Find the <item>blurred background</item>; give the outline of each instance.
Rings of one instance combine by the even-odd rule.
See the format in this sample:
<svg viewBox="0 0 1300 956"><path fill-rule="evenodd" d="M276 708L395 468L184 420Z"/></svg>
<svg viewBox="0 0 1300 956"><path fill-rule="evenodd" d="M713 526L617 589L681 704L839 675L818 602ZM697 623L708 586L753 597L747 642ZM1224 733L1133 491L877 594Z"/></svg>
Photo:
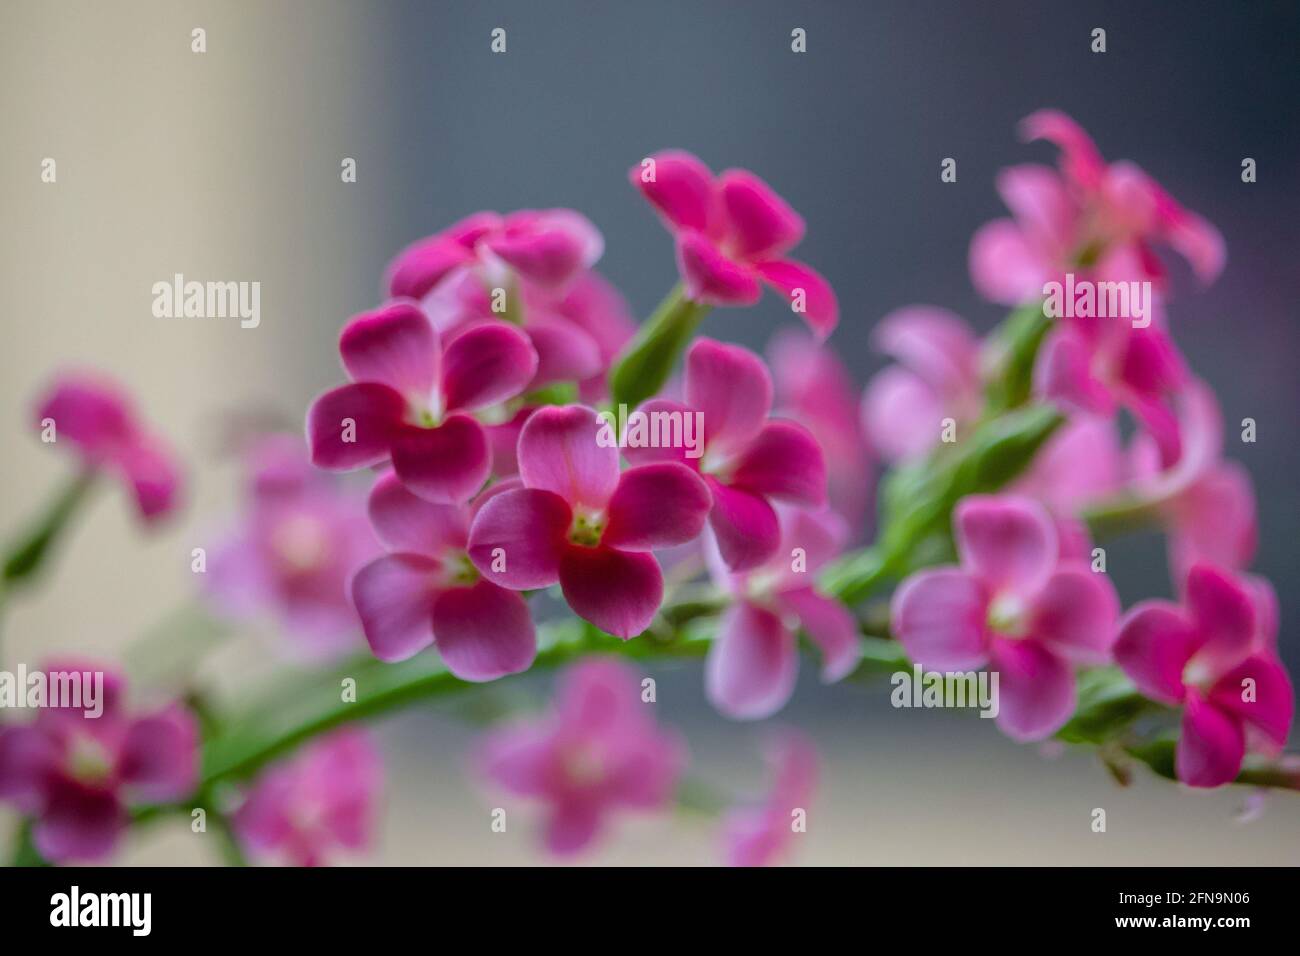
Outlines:
<svg viewBox="0 0 1300 956"><path fill-rule="evenodd" d="M382 266L403 245L481 207L575 206L605 232L603 270L643 318L676 279L668 235L625 178L639 158L670 145L692 150L715 169L744 165L768 180L808 221L808 237L797 253L834 283L844 311L832 343L861 384L883 364L867 345L871 328L888 310L917 301L951 307L985 332L1003 313L975 296L965 266L970 233L1003 210L992 184L997 169L1015 162L1052 160L1050 147L1017 143L1014 124L1036 107L1060 107L1082 122L1108 158L1131 158L1225 233L1230 257L1224 277L1204 292L1177 261L1170 322L1193 367L1217 389L1229 427L1229 453L1250 467L1260 502L1261 545L1256 566L1281 592L1283 657L1298 672L1296 441L1300 229L1299 4L945 3L917 0L859 3L511 0L448 2L29 2L0 6L0 286L5 344L0 350L0 533L14 535L64 481L70 462L33 439L28 423L32 398L58 368L95 365L122 379L192 467L188 509L161 534L146 537L116 489L102 492L59 554L43 588L7 608L5 653L10 664L69 649L110 657L193 594L190 549L206 542L235 502L237 473L221 451L223 421L247 413L298 428L310 397L341 379L334 343L345 318L376 303ZM1052 762L967 715L891 709L886 685L821 687L810 672L778 721L805 729L824 750L823 786L796 860L808 864L1300 864L1300 797L1275 797L1260 820L1234 823L1244 792L1193 793L1142 773L1123 790L1089 756L1068 754ZM375 863L538 863L528 829L491 834L489 807L465 770L471 730L446 713L408 712L379 730L390 781ZM659 669L659 716L688 736L698 774L723 789L760 788L762 726L728 723L704 703L699 666ZM702 817L628 821L589 859L613 864L716 862L716 834ZM262 324L153 318L151 285L180 271L188 278L261 281ZM283 664L273 635L251 630L215 656L204 678L237 695ZM1125 603L1170 591L1162 543L1153 537L1113 547L1108 561ZM790 314L771 296L755 309L714 311L706 332L761 349ZM180 823L130 842L122 862L206 863L216 855ZM1257 419L1257 444L1236 443L1232 422ZM1091 808L1107 808L1108 833L1089 832ZM492 28L507 29L508 53L489 52ZM942 158L957 158L958 182L940 183ZM1089 52L1092 28L1107 30L1107 53ZM807 54L790 52L792 28L807 30ZM340 182L342 158L356 158L357 183ZM57 160L57 185L41 183L43 158ZM1257 160L1258 182L1241 183L1242 158ZM193 28L206 29L207 53L191 53ZM527 678L540 698L551 675Z"/></svg>

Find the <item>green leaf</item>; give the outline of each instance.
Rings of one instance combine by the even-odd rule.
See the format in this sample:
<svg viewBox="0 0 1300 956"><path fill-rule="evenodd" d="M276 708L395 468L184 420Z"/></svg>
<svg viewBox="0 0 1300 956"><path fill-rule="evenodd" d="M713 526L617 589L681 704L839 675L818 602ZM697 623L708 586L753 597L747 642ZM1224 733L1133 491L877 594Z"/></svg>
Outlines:
<svg viewBox="0 0 1300 956"><path fill-rule="evenodd" d="M1078 700L1075 713L1068 723L1055 735L1058 740L1073 744L1100 744L1116 740L1140 716L1163 708L1143 697L1124 674L1116 668L1097 668L1080 673L1077 690Z"/></svg>
<svg viewBox="0 0 1300 956"><path fill-rule="evenodd" d="M993 336L991 368L987 369L986 415L995 415L1020 407L1028 401L1031 394L1033 370L1040 344L1053 322L1044 315L1042 303L1034 303L1021 307L1012 314Z"/></svg>

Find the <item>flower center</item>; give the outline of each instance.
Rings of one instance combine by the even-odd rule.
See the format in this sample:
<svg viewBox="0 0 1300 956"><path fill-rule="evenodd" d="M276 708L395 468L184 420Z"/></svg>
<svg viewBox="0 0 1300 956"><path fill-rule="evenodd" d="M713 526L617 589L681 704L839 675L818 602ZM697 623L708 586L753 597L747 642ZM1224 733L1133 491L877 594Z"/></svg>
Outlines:
<svg viewBox="0 0 1300 956"><path fill-rule="evenodd" d="M1185 667L1182 675L1183 685L1200 688L1207 688L1213 681L1213 675L1209 663L1193 655Z"/></svg>
<svg viewBox="0 0 1300 956"><path fill-rule="evenodd" d="M1023 600L1014 594L1006 593L996 596L988 607L987 624L990 629L1005 637L1023 637L1027 630L1027 609Z"/></svg>
<svg viewBox="0 0 1300 956"><path fill-rule="evenodd" d="M442 563L442 570L446 585L461 587L470 586L476 583L482 577L465 551L450 551L443 556Z"/></svg>
<svg viewBox="0 0 1300 956"><path fill-rule="evenodd" d="M563 758L564 775L568 782L577 787L590 787L600 783L605 777L604 765L599 752L591 745L576 745L569 748Z"/></svg>
<svg viewBox="0 0 1300 956"><path fill-rule="evenodd" d="M596 547L600 542L606 523L605 516L600 511L590 511L580 508L575 508L572 522L568 534L568 539L571 543L585 547Z"/></svg>
<svg viewBox="0 0 1300 956"><path fill-rule="evenodd" d="M78 733L72 737L66 764L67 772L77 780L89 784L103 783L111 776L112 762L107 749L95 739L87 735Z"/></svg>
<svg viewBox="0 0 1300 956"><path fill-rule="evenodd" d="M312 571L325 562L329 549L329 537L326 529L320 521L306 515L296 515L278 524L272 535L272 544L275 554L287 571L297 573Z"/></svg>

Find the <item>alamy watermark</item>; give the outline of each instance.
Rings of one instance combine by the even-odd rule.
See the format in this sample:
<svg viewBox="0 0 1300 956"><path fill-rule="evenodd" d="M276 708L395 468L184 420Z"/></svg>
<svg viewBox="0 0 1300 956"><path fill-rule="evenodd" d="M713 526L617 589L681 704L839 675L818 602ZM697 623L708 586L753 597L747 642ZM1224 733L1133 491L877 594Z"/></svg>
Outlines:
<svg viewBox="0 0 1300 956"><path fill-rule="evenodd" d="M100 671L63 670L52 673L35 670L29 672L21 663L16 672L0 670L0 709L51 708L82 710L86 718L97 719L104 713L104 673Z"/></svg>
<svg viewBox="0 0 1300 956"><path fill-rule="evenodd" d="M683 448L687 458L698 459L704 454L703 412L688 410L634 410L630 412L625 404L619 404L617 412L603 411L596 413L600 427L597 434L597 444L601 447L646 448Z"/></svg>
<svg viewBox="0 0 1300 956"><path fill-rule="evenodd" d="M257 328L260 323L260 281L186 281L183 274L176 273L171 280L155 282L152 287L153 300L152 313L156 318L239 318L241 328Z"/></svg>
<svg viewBox="0 0 1300 956"><path fill-rule="evenodd" d="M894 708L979 708L981 718L996 718L1000 710L999 699L999 673L995 671L940 672L924 671L918 663L911 672L903 671L895 672L891 677L891 683L894 687L890 699Z"/></svg>
<svg viewBox="0 0 1300 956"><path fill-rule="evenodd" d="M1150 281L1113 281L1093 282L1089 280L1076 280L1074 273L1066 273L1064 282L1050 281L1043 285L1044 302L1043 307L1044 315L1049 318L1117 318L1130 319L1134 328L1144 328L1150 325L1152 316L1151 309L1152 290Z"/></svg>

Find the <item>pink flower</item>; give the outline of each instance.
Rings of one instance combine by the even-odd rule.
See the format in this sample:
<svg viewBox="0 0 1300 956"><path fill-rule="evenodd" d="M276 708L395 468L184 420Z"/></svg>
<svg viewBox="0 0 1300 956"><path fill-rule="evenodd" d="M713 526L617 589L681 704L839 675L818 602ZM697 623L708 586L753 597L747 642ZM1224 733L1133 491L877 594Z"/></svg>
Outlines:
<svg viewBox="0 0 1300 956"><path fill-rule="evenodd" d="M684 151L668 150L654 155L630 171L629 178L658 211L675 239L678 265L688 298L711 305L751 305L759 301L765 283L787 299L820 339L826 338L838 323L838 302L829 282L811 268L784 255L804 238L805 222L763 181L746 170L727 170L716 178L698 158Z"/></svg>
<svg viewBox="0 0 1300 956"><path fill-rule="evenodd" d="M676 736L658 728L652 715L653 704L642 703L638 676L625 665L608 659L591 659L573 666L563 677L550 712L543 717L496 730L487 737L478 756L482 774L506 793L540 802L546 806L545 845L552 854L572 854L591 844L610 816L624 810L654 811L671 806L686 759L685 749Z"/></svg>
<svg viewBox="0 0 1300 956"><path fill-rule="evenodd" d="M1039 395L1078 412L1112 417L1120 407L1127 408L1158 444L1167 461L1178 456L1178 439L1175 407L1177 396L1191 380L1182 358L1161 320L1146 327L1133 327L1121 318L1063 319L1044 339L1034 367L1034 388Z"/></svg>
<svg viewBox="0 0 1300 956"><path fill-rule="evenodd" d="M811 741L800 734L786 731L771 737L766 750L766 758L773 779L771 789L763 801L753 806L742 806L729 809L722 820L725 859L730 866L762 866L775 864L791 852L794 835L801 811L805 817L817 785L818 769L817 752Z"/></svg>
<svg viewBox="0 0 1300 956"><path fill-rule="evenodd" d="M1027 498L1009 496L968 496L956 506L953 525L960 566L925 569L909 577L895 593L891 607L893 631L911 658L925 668L940 671L959 671L986 666L999 674L999 726L1008 736L1023 741L1043 739L1062 727L1075 707L1074 663L1098 664L1107 660L1120 607L1112 583L1080 561L1058 561L1059 545L1052 520L1042 505Z"/></svg>
<svg viewBox="0 0 1300 956"><path fill-rule="evenodd" d="M826 501L826 467L821 448L807 429L791 421L767 419L774 398L771 378L761 359L746 349L701 337L686 354L685 403L655 398L640 407L645 414L700 415L704 434L702 455L692 459L684 448L628 447L625 452L632 462L676 460L702 473L713 501L708 519L726 563L735 571L754 568L771 558L780 543L780 528L771 500L818 508Z"/></svg>
<svg viewBox="0 0 1300 956"><path fill-rule="evenodd" d="M1061 148L1060 172L1038 165L1021 165L1001 171L997 188L1015 218L991 221L975 233L970 248L970 272L977 289L990 300L1012 306L1040 299L1046 282L1059 281L1067 271L1097 280L1130 280L1163 282L1165 271L1151 248L1156 244L1168 245L1187 258L1202 281L1212 282L1224 267L1225 251L1222 237L1212 225L1181 206L1135 164L1125 161L1107 164L1088 135L1068 115L1049 109L1030 114L1020 125L1025 140L1046 139Z"/></svg>
<svg viewBox="0 0 1300 956"><path fill-rule="evenodd" d="M469 557L486 579L516 591L560 584L566 601L577 614L607 632L627 639L642 632L650 623L662 600L663 577L652 551L690 541L700 533L709 510L709 491L697 475L678 463L662 462L631 468L620 475L617 439L592 409L577 405L542 407L528 419L519 438L518 455L521 484L492 495L475 514L469 537Z"/></svg>
<svg viewBox="0 0 1300 956"><path fill-rule="evenodd" d="M872 456L860 425L858 392L843 363L831 349L799 331L788 329L777 334L770 343L767 352L775 387L775 414L779 417L800 422L806 426L823 452L827 464L829 505L847 521L851 535L856 537L862 531L871 497Z"/></svg>
<svg viewBox="0 0 1300 956"><path fill-rule="evenodd" d="M240 843L253 855L282 859L291 866L315 866L323 864L335 848L360 853L372 844L375 817L383 776L379 755L367 734L354 729L344 729L318 740L290 760L272 766L260 775L231 820Z"/></svg>
<svg viewBox="0 0 1300 956"><path fill-rule="evenodd" d="M391 462L397 475L409 489L432 502L453 503L466 501L486 482L491 464L489 441L483 426L469 414L516 396L534 375L538 356L521 331L503 322L467 330L445 347L423 311L409 303L393 303L375 312L358 315L345 326L340 337L340 354L353 383L320 395L308 411L307 430L313 463L328 470L345 471Z"/></svg>
<svg viewBox="0 0 1300 956"><path fill-rule="evenodd" d="M1270 590L1205 564L1197 564L1188 572L1183 606L1155 599L1139 603L1124 616L1114 649L1115 659L1144 695L1160 702L1183 708L1182 729L1176 752L1176 773L1182 782L1195 787L1217 787L1236 778L1248 748L1276 752L1284 745L1294 713L1292 683L1276 655L1276 604Z"/></svg>
<svg viewBox="0 0 1300 956"><path fill-rule="evenodd" d="M89 717L85 708L47 707L31 725L0 727L0 797L15 804L20 813L34 816L33 840L40 854L53 863L100 860L109 855L129 823L128 805L173 801L189 796L197 783L198 729L189 713L176 704L141 716L130 716L123 710L124 682L117 674L80 661L46 665L44 672L51 683L80 673L83 687L93 687L97 675L102 675L102 714Z"/></svg>
<svg viewBox="0 0 1300 956"><path fill-rule="evenodd" d="M177 508L181 481L179 466L165 441L145 428L124 391L115 383L94 372L70 372L60 376L40 402L36 414L36 429L53 435L56 444L67 438L75 445L86 467L96 471L113 471L121 478L134 498L141 516L149 523L161 518Z"/></svg>
<svg viewBox="0 0 1300 956"><path fill-rule="evenodd" d="M503 216L494 212L477 212L439 233L421 240L404 249L389 266L386 280L390 296L420 300L454 274L472 271L480 275L488 288L506 286L514 276L549 290L562 290L600 258L604 241L595 226L581 214L569 209L522 210Z"/></svg>
<svg viewBox="0 0 1300 956"><path fill-rule="evenodd" d="M863 399L862 412L863 426L871 442L891 464L914 460L927 454L941 439L945 417L960 423L971 422L978 416L982 403L979 369L979 344L964 320L947 310L930 306L911 306L889 313L871 334L875 347L900 362L878 373L869 383Z"/></svg>
<svg viewBox="0 0 1300 956"><path fill-rule="evenodd" d="M220 609L239 618L270 610L282 621L286 635L298 639L304 650L314 655L330 655L355 647L358 632L356 616L346 588L353 573L380 552L360 498L310 466L301 438L278 435L261 438L248 453L245 507L239 530L211 554L204 580L209 595Z"/></svg>
<svg viewBox="0 0 1300 956"><path fill-rule="evenodd" d="M384 661L402 661L435 643L449 670L462 679L481 682L528 669L536 655L536 636L527 604L519 594L483 579L468 557L467 547L470 512L467 506L434 504L412 495L391 473L379 479L370 496L370 516L376 530L391 553L364 566L351 582L352 597L374 655Z"/></svg>
<svg viewBox="0 0 1300 956"><path fill-rule="evenodd" d="M815 513L800 509L782 509L782 548L767 564L742 574L730 573L721 560L712 561L713 576L736 600L723 616L706 662L706 686L709 699L720 712L737 719L757 719L772 715L788 701L795 687L799 659L796 629L801 629L820 650L823 660L821 677L826 684L838 681L851 672L859 661L858 628L854 617L844 605L821 594L812 583L817 571L839 552L847 536L844 521L830 511Z"/></svg>

